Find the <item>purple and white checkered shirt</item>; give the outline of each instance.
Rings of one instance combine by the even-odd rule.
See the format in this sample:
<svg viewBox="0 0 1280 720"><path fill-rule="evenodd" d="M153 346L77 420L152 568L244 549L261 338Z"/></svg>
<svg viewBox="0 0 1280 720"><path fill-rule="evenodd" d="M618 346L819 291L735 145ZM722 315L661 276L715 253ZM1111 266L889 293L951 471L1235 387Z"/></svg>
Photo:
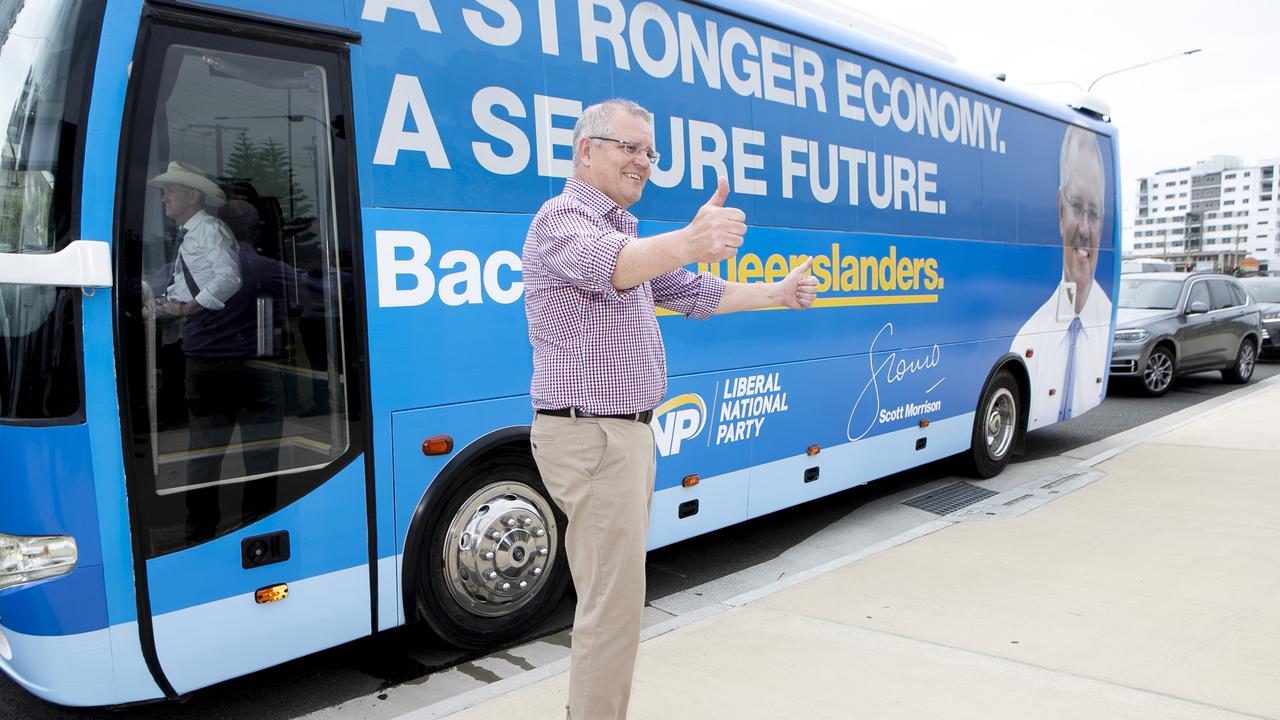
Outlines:
<svg viewBox="0 0 1280 720"><path fill-rule="evenodd" d="M525 242L522 261L526 311L533 354L532 404L535 409L577 408L595 414L625 414L650 410L660 403L666 392L665 351L655 314L655 304L688 317L707 318L714 312L724 294L725 282L709 274L696 275L681 267L627 290L617 291L611 281L619 251L637 236L638 220L589 184L570 177L561 194L547 201L535 216Z"/></svg>

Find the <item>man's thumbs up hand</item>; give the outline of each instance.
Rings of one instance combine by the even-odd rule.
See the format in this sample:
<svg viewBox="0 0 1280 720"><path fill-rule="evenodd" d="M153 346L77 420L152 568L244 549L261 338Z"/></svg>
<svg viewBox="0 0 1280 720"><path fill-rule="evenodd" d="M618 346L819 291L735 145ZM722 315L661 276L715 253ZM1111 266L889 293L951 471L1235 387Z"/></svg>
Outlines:
<svg viewBox="0 0 1280 720"><path fill-rule="evenodd" d="M687 228L690 256L696 262L714 262L735 256L746 234L745 214L741 209L723 206L730 192L727 178L720 176L717 189L708 201L703 205Z"/></svg>
<svg viewBox="0 0 1280 720"><path fill-rule="evenodd" d="M713 194L706 204L710 206L723 207L729 193L729 186L727 178L723 177L719 177L717 190Z"/></svg>

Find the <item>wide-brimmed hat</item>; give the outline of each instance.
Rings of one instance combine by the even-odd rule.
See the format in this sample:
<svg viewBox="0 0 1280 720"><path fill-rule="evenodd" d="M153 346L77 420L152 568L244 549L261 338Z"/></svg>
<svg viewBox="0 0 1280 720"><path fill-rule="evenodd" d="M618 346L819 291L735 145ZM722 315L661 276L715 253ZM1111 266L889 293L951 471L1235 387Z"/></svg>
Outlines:
<svg viewBox="0 0 1280 720"><path fill-rule="evenodd" d="M212 207L220 207L225 204L226 200L225 194L219 186L205 175L198 167L177 161L170 161L165 171L147 181L148 186L161 187L172 184L182 185L199 191L204 194L206 204Z"/></svg>

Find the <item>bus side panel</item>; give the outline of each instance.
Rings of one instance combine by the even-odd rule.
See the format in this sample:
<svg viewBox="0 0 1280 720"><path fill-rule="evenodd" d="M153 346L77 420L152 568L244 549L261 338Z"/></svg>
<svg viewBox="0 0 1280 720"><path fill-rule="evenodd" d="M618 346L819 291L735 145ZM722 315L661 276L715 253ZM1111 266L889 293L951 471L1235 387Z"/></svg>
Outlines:
<svg viewBox="0 0 1280 720"><path fill-rule="evenodd" d="M397 412L392 415L393 434L391 443L394 460L396 537L397 551L401 561L397 576L402 583L404 563L416 563L418 558L402 557L415 514L428 488L439 479L440 472L450 460L465 450L478 439L497 430L511 428L528 429L533 412L527 395L481 402ZM426 456L423 452L423 442L427 437L448 434L454 439L454 451L447 456ZM527 440L522 447L528 451Z"/></svg>
<svg viewBox="0 0 1280 720"><path fill-rule="evenodd" d="M350 508L365 506L364 456L358 456L335 476L304 497L256 523L209 542L148 561L157 653L175 690L184 692L261 669L367 635L370 609L365 513L350 513ZM290 532L290 558L281 562L248 569L241 567L242 539L283 530ZM288 598L265 604L255 603L255 590L281 583L288 584Z"/></svg>

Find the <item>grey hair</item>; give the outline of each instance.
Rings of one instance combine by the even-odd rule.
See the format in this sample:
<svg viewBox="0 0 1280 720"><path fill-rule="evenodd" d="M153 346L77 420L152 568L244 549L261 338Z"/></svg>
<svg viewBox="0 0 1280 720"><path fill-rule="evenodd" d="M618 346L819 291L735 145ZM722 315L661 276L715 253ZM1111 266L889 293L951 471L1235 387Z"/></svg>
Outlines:
<svg viewBox="0 0 1280 720"><path fill-rule="evenodd" d="M580 159L579 154L580 140L585 137L609 136L614 132L610 121L616 111L625 112L645 121L652 134L653 130L652 116L644 107L633 101L621 98L614 98L591 105L583 111L575 125L573 136L574 158L574 166L578 165Z"/></svg>
<svg viewBox="0 0 1280 720"><path fill-rule="evenodd" d="M1080 152L1087 154L1096 165L1098 170L1098 175L1105 182L1106 175L1101 151L1095 134L1081 127L1072 125L1065 132L1060 152L1060 181L1059 190L1065 189L1070 179L1073 168L1072 160L1076 158Z"/></svg>

